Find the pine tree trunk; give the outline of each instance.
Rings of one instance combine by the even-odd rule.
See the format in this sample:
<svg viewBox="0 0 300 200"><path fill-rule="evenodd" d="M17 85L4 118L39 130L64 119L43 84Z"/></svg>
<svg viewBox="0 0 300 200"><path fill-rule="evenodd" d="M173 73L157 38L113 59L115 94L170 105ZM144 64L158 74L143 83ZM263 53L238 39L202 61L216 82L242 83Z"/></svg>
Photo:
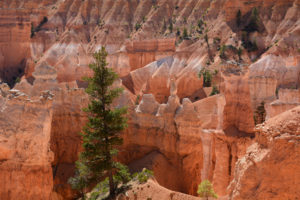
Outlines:
<svg viewBox="0 0 300 200"><path fill-rule="evenodd" d="M110 169L108 169L109 184L110 192L110 196L113 197L114 197L115 190L113 178L112 168L112 164L111 157L108 147L107 139L108 140L106 137L106 152L107 150L106 155L107 160L110 164Z"/></svg>
<svg viewBox="0 0 300 200"><path fill-rule="evenodd" d="M115 193L115 189L113 176L111 171L110 169L108 177L109 179L109 193L111 197L114 197Z"/></svg>
<svg viewBox="0 0 300 200"><path fill-rule="evenodd" d="M110 194L111 197L114 197L115 191L113 177L112 170L109 170L109 180Z"/></svg>
<svg viewBox="0 0 300 200"><path fill-rule="evenodd" d="M109 170L108 171L109 190L109 193L111 197L114 197L115 193L115 186L113 176L112 170L112 166L111 165ZM107 154L108 162L112 163L111 162L111 160L110 153L108 150Z"/></svg>

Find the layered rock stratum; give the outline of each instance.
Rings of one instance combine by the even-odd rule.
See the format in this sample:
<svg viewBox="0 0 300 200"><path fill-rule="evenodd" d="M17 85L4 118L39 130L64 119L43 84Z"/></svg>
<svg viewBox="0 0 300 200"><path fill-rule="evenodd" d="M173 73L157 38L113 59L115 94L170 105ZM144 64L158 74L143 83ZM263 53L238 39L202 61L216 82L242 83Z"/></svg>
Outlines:
<svg viewBox="0 0 300 200"><path fill-rule="evenodd" d="M300 101L299 91L300 55L300 0L220 0L216 1L196 0L102 0L36 0L32 1L4 0L0 2L0 172L1 181L0 199L76 199L76 192L72 191L66 180L74 174L74 166L81 144L79 133L87 118L82 110L89 102L84 90L86 84L81 77L91 75L88 65L92 60L92 54L105 44L108 53L108 63L120 76L117 84L125 88L124 92L114 104L128 106L128 129L122 133L124 144L121 149L119 160L129 165L131 170L140 170L146 167L154 171L156 181L149 181L150 189L129 198L146 199L152 191L157 194L154 199L184 199L195 199L198 184L205 179L210 179L220 199L298 199L300 187L299 163L297 127ZM206 87L198 74L204 68L210 70L213 75L211 87ZM257 10L258 28L249 31L250 18ZM210 96L214 85L221 93ZM237 14L240 9L241 14L240 25L237 25ZM265 119L269 121L255 129L255 124L261 123ZM245 48L245 43L254 45L254 49ZM239 56L238 48L243 49Z"/></svg>

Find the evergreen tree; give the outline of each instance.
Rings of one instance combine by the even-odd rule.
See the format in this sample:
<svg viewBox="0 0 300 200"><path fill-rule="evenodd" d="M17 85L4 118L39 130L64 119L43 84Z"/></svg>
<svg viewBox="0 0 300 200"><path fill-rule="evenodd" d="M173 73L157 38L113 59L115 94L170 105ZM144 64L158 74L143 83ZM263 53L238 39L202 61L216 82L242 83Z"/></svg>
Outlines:
<svg viewBox="0 0 300 200"><path fill-rule="evenodd" d="M83 139L83 151L79 154L79 159L76 163L77 173L75 177L70 179L69 181L74 189L81 190L101 181L104 177L108 177L109 183L109 191L111 196L114 196L117 185L113 175L118 173L120 167L120 163L115 162L113 158L117 155L117 151L116 147L122 144L122 140L118 134L127 126L126 119L123 115L126 113L126 108L112 108L112 102L122 92L122 88L112 88L112 85L118 76L112 69L107 67L106 56L107 58L107 52L103 46L102 49L94 54L95 62L89 65L94 73L93 77L85 78L85 80L89 83L86 92L90 98L90 102L84 111L88 113L88 121L81 134Z"/></svg>
<svg viewBox="0 0 300 200"><path fill-rule="evenodd" d="M216 193L214 191L212 185L209 180L205 180L200 183L202 184L199 184L197 192L201 198L202 197L203 197L207 199L208 200L209 197L212 197L217 199L218 197Z"/></svg>
<svg viewBox="0 0 300 200"><path fill-rule="evenodd" d="M184 40L188 40L189 38L188 33L186 28L184 28L183 31L183 38Z"/></svg>
<svg viewBox="0 0 300 200"><path fill-rule="evenodd" d="M239 9L236 16L236 23L238 27L240 26L241 22L241 16L242 18L241 10Z"/></svg>
<svg viewBox="0 0 300 200"><path fill-rule="evenodd" d="M237 50L238 58L239 58L239 62L241 62L242 58L241 58L243 51L243 50L240 46Z"/></svg>
<svg viewBox="0 0 300 200"><path fill-rule="evenodd" d="M173 24L172 20L169 20L169 27L168 28L171 34L173 31Z"/></svg>
<svg viewBox="0 0 300 200"><path fill-rule="evenodd" d="M245 27L245 30L249 33L257 31L259 31L259 22L260 22L258 9L256 7L254 8L253 8L251 13L250 20L249 24Z"/></svg>
<svg viewBox="0 0 300 200"><path fill-rule="evenodd" d="M200 79L203 75L203 86L206 87L211 87L212 79L212 75L210 71L208 69L202 68L199 73L198 76Z"/></svg>

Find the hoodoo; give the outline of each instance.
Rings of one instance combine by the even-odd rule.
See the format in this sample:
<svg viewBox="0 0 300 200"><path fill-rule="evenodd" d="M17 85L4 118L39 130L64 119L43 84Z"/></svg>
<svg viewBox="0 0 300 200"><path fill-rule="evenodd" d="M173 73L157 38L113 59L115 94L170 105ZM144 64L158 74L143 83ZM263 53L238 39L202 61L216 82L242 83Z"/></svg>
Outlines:
<svg viewBox="0 0 300 200"><path fill-rule="evenodd" d="M139 0L0 0L0 199L7 200L117 199L132 200L219 199L223 200L300 199L300 133L300 0L294 0ZM117 134L124 141L116 146L118 152L110 152L113 158L105 160L112 170L102 170L101 177L92 173L91 165L79 166L80 153L90 148L82 138L87 138L97 147L97 139L92 133L100 134L101 138L112 139L102 135L108 132L107 126L97 126L97 118L101 121L106 114L95 116L83 111L97 97L86 93L89 83L82 77L92 77L95 71L88 66L96 61L92 56L103 47L107 50L105 69L111 69L119 75L108 89L123 88L122 93L111 102L111 109L127 107L127 127ZM92 116L96 121L89 135L82 137L82 132ZM104 147L93 148L90 163L102 158L99 153ZM76 188L69 180L79 174L81 178ZM111 177L116 184L109 186L106 177ZM99 106L110 101L99 98ZM108 115L114 123L116 115Z"/></svg>

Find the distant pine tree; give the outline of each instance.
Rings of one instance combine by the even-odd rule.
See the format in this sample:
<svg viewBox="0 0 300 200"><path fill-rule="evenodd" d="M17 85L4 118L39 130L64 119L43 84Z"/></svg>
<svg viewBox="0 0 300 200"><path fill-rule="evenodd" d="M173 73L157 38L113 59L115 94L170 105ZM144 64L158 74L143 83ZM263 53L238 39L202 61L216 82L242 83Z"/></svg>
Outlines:
<svg viewBox="0 0 300 200"><path fill-rule="evenodd" d="M242 14L240 9L239 9L236 15L236 23L238 27L241 25L241 20Z"/></svg>
<svg viewBox="0 0 300 200"><path fill-rule="evenodd" d="M112 176L120 170L120 163L115 162L113 158L117 155L117 146L122 144L122 139L119 134L127 125L124 115L127 111L125 107L119 108L113 108L111 104L116 97L122 92L122 88L112 88L112 85L118 76L112 69L107 67L106 56L107 58L107 52L103 46L102 49L94 54L95 62L88 66L94 71L93 77L85 78L85 80L89 83L86 92L90 98L90 102L88 106L84 111L88 113L88 121L81 134L83 139L83 150L80 154L79 159L76 163L77 171L75 177L69 179L69 183L71 184L73 189L80 190L84 197L84 189L96 183L100 182L103 178L108 177L109 183L109 191L111 196L114 196L117 184Z"/></svg>

